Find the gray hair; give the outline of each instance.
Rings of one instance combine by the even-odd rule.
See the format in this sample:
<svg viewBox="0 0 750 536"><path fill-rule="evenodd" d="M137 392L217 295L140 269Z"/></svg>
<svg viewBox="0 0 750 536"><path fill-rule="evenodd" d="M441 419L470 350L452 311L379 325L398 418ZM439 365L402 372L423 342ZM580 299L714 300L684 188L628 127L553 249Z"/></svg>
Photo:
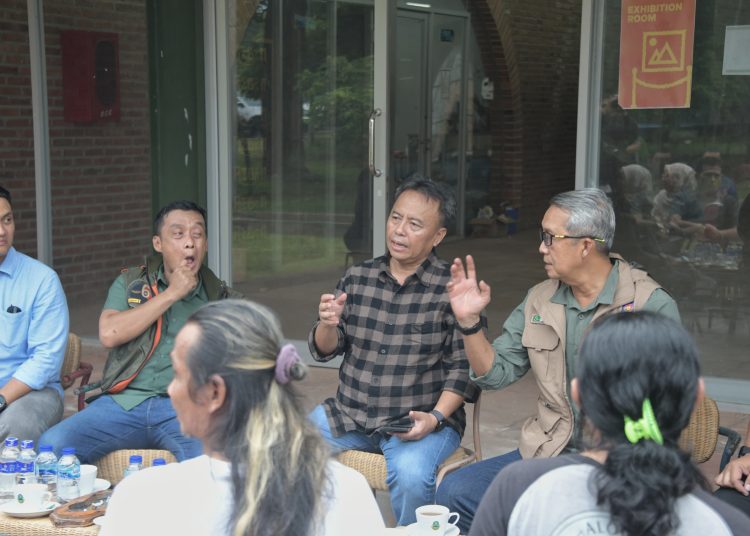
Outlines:
<svg viewBox="0 0 750 536"><path fill-rule="evenodd" d="M441 183L437 183L417 173L410 176L406 181L399 185L395 192L394 203L403 192L410 190L418 192L430 199L437 202L439 206L440 220L441 227L446 227L455 219L457 210L456 201L452 191L448 186Z"/></svg>
<svg viewBox="0 0 750 536"><path fill-rule="evenodd" d="M566 232L574 236L583 236L603 239L605 242L596 242L597 249L605 254L609 252L613 243L615 231L615 214L610 200L604 192L596 188L586 188L565 192L555 195L550 201L550 205L558 207L568 213L569 217L566 228Z"/></svg>

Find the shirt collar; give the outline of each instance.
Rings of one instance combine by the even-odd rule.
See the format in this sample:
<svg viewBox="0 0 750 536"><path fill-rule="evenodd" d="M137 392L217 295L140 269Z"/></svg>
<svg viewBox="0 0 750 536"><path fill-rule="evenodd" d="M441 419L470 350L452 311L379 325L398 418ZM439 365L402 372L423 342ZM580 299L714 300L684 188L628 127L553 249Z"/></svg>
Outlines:
<svg viewBox="0 0 750 536"><path fill-rule="evenodd" d="M428 287L430 286L439 266L439 260L433 248L429 255L405 281L405 283L412 278L416 278L423 286ZM379 271L379 276L381 280L386 277L394 278L389 272L390 253L385 253L387 254L377 259Z"/></svg>
<svg viewBox="0 0 750 536"><path fill-rule="evenodd" d="M595 300L582 310L570 288L566 283L560 282L557 290L550 300L553 303L560 304L569 307L574 307L583 311L587 311L597 307L602 304L613 304L619 273L618 265L620 260L614 260L612 267L604 286Z"/></svg>
<svg viewBox="0 0 750 536"><path fill-rule="evenodd" d="M3 261L0 265L0 272L4 273L11 277L15 275L20 261L20 257L13 246L11 246L8 251Z"/></svg>

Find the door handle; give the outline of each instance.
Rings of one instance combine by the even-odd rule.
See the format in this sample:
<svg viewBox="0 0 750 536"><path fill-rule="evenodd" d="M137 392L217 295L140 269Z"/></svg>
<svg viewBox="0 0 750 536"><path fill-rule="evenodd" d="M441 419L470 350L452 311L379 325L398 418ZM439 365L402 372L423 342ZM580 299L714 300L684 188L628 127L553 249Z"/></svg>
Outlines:
<svg viewBox="0 0 750 536"><path fill-rule="evenodd" d="M375 168L375 153L374 140L375 118L381 115L381 109L375 108L370 115L368 123L368 162L369 172L371 176L378 177L382 176L382 170Z"/></svg>

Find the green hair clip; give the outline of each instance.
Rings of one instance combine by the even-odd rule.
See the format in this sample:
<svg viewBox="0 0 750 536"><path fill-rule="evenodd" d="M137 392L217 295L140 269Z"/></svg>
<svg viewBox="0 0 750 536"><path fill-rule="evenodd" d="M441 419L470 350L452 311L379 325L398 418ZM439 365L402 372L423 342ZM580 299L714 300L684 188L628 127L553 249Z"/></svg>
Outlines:
<svg viewBox="0 0 750 536"><path fill-rule="evenodd" d="M642 416L639 420L635 421L626 415L624 419L625 424L624 429L626 437L631 443L636 444L642 439L652 440L660 445L663 445L663 438L656 420L650 400L647 398L643 400L642 409Z"/></svg>

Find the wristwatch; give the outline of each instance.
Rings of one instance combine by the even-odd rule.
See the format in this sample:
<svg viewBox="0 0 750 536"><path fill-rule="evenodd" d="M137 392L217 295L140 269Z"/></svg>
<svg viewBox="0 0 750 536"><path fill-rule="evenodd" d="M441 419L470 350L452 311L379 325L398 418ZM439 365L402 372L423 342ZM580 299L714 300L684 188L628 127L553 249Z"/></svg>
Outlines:
<svg viewBox="0 0 750 536"><path fill-rule="evenodd" d="M750 454L750 446L741 446L739 450L738 457L740 458L749 454Z"/></svg>
<svg viewBox="0 0 750 536"><path fill-rule="evenodd" d="M441 430L445 427L446 422L445 421L445 417L440 411L436 410L433 410L429 412L432 415L437 419L437 425L434 431L437 432Z"/></svg>
<svg viewBox="0 0 750 536"><path fill-rule="evenodd" d="M476 324L470 327L465 328L459 323L457 323L458 329L462 334L462 335L467 336L475 334L479 332L482 328L481 318Z"/></svg>
<svg viewBox="0 0 750 536"><path fill-rule="evenodd" d="M0 412L4 411L7 407L7 402L4 396L2 395L0 395Z"/></svg>

